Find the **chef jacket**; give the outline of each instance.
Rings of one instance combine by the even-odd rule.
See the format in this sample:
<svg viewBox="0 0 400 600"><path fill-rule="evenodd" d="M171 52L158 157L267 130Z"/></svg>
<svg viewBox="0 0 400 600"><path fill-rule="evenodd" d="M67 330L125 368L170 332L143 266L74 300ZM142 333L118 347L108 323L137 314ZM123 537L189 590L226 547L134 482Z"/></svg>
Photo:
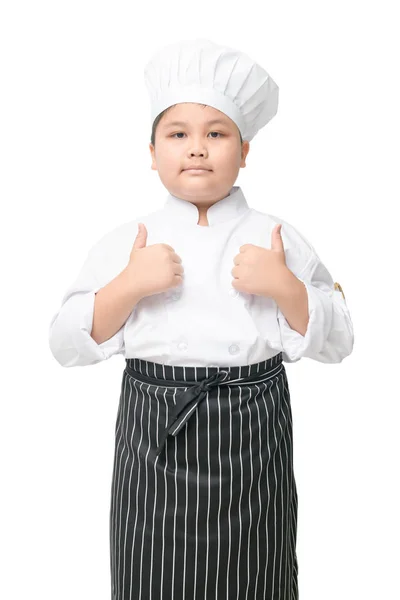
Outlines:
<svg viewBox="0 0 400 600"><path fill-rule="evenodd" d="M58 311L50 321L49 341L52 354L61 365L67 367L95 364L117 354L123 354L125 358L139 358L164 364L190 366L240 366L261 362L281 352L284 361L290 363L305 357L324 363L339 363L352 352L354 339L352 320L343 293L317 255L312 245L293 226L279 218L249 207L241 187L234 185L228 195L207 209L208 226L198 225L199 215L197 205L169 194L162 208L116 227L100 239L90 250L76 279L65 293ZM183 282L177 287L142 298L134 307L126 322L111 338L99 344L91 337L96 292L117 276L128 264L139 222L145 223L148 233L147 246L160 243L169 244L183 261ZM282 224L281 232L287 266L305 286L308 297L309 321L305 336L292 329L273 298L239 291L232 287L234 259L242 245L250 243L270 250L272 230L278 223Z"/></svg>

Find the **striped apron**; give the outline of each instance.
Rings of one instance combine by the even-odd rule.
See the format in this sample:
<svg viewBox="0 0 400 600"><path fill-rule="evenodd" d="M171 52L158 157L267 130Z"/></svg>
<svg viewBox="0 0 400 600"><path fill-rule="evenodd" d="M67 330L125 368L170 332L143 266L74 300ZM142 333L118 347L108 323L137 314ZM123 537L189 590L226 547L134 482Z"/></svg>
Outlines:
<svg viewBox="0 0 400 600"><path fill-rule="evenodd" d="M298 600L298 569L296 553L297 494L293 468L293 435L290 397L285 368L280 353L272 358L246 366L206 367L166 365L137 358L126 358L115 430L115 450L112 480L110 518L111 600Z"/></svg>

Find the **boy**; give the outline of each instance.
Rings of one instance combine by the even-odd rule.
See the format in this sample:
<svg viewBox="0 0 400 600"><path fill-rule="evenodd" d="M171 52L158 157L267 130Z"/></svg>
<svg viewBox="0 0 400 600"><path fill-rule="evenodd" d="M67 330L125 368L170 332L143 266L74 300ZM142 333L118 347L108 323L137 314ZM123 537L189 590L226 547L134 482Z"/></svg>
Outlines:
<svg viewBox="0 0 400 600"><path fill-rule="evenodd" d="M115 430L115 448L110 515L112 599L120 600L148 598L298 600L298 569L296 553L297 494L293 468L293 436L290 394L283 361L294 362L306 357L325 363L340 362L353 351L353 327L345 299L309 242L288 223L250 208L240 187L233 185L249 151L249 141L277 112L278 88L267 72L241 52L200 39L168 46L157 53L146 67L145 76L151 99L153 132L150 147L152 165L169 193L162 209L116 228L94 245L76 281L68 290L50 327L50 345L55 358L64 366L90 365L121 352L126 358Z"/></svg>

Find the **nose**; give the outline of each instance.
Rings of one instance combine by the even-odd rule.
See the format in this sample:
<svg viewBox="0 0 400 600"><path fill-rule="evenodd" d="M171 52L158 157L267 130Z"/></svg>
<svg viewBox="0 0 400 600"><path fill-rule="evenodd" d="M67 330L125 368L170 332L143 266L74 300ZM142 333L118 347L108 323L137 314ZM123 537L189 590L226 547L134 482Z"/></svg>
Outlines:
<svg viewBox="0 0 400 600"><path fill-rule="evenodd" d="M190 142L187 149L189 157L199 156L200 157L207 158L208 156L207 146L201 136L192 137L191 144Z"/></svg>
<svg viewBox="0 0 400 600"><path fill-rule="evenodd" d="M200 150L192 149L189 153L189 154L191 157L196 156L206 157L208 153L207 153L206 149Z"/></svg>

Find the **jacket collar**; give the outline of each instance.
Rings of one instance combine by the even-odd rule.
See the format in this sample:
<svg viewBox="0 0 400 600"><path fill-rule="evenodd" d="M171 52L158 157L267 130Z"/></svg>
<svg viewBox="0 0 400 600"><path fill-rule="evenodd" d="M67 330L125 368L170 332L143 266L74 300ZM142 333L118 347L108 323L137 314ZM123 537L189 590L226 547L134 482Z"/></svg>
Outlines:
<svg viewBox="0 0 400 600"><path fill-rule="evenodd" d="M228 195L208 208L207 216L209 227L232 219L249 210L248 204L240 186L233 186ZM189 224L198 224L199 214L197 206L191 202L177 197L169 193L164 204L164 209L168 218L178 219L184 221Z"/></svg>

